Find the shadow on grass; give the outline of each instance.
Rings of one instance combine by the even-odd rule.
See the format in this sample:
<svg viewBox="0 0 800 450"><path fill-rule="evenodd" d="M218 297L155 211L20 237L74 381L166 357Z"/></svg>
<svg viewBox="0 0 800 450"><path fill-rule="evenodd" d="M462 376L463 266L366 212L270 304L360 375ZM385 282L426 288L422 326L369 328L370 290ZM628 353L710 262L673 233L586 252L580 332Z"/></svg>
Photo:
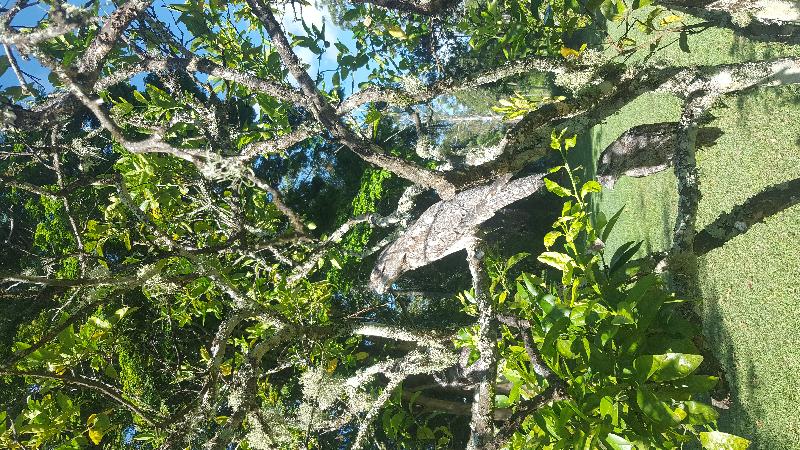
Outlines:
<svg viewBox="0 0 800 450"><path fill-rule="evenodd" d="M714 372L719 371L721 382L716 391L712 394L712 398L725 405L726 409L719 410L720 416L718 423L720 431L744 437L751 441L750 450L789 450L794 448L794 443L789 437L779 434L760 419L767 415L760 403L751 400L758 395L757 386L765 380L759 380L758 370L750 358L737 354L732 344L736 340L725 324L724 315L719 306L720 297L714 288L705 287L702 293L703 297L704 318L703 322L704 352L713 351L713 355L704 354L707 360L711 357L712 364L718 364L716 368L706 367Z"/></svg>
<svg viewBox="0 0 800 450"><path fill-rule="evenodd" d="M696 257L682 263L689 263L680 272L682 281L688 281L688 290L692 297L702 299L702 318L693 311L688 313L702 323L703 337L700 347L705 360L701 369L706 373L718 374L722 381L712 396L716 406L723 405L719 421L719 430L752 440L751 449L788 450L796 448L796 440L772 426L765 418L770 416L766 404L761 397L764 383L781 381L764 379L752 358L745 352L737 352L734 344L738 339L728 328L725 318L731 319L721 308L721 297L713 284L701 283L700 274L715 270L700 259ZM800 178L771 186L754 195L728 212L722 214L695 237L695 256L700 256L720 247L735 237L744 234L755 224L800 202Z"/></svg>
<svg viewBox="0 0 800 450"><path fill-rule="evenodd" d="M694 249L697 256L703 255L714 249L721 247L724 243L746 232L755 224L796 204L800 203L800 178L770 186L734 208L731 212L722 214L713 222L696 235Z"/></svg>

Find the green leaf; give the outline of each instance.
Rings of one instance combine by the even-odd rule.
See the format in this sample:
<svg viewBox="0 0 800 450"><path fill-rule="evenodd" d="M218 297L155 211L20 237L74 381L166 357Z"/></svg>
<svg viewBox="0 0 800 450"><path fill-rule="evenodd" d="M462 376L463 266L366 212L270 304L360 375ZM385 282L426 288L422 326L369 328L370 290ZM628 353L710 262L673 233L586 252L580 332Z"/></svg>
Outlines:
<svg viewBox="0 0 800 450"><path fill-rule="evenodd" d="M595 180L590 180L585 183L581 189L581 198L583 198L589 193L600 192L602 189L601 185Z"/></svg>
<svg viewBox="0 0 800 450"><path fill-rule="evenodd" d="M679 388L694 394L701 393L705 393L710 391L718 384L718 378L713 376L703 375L690 375L679 380L675 380L672 384Z"/></svg>
<svg viewBox="0 0 800 450"><path fill-rule="evenodd" d="M88 417L87 424L89 428L88 433L90 438L95 445L99 445L108 429L111 428L111 424L110 420L106 414L101 413L99 414L93 414Z"/></svg>
<svg viewBox="0 0 800 450"><path fill-rule="evenodd" d="M543 342L541 351L544 356L548 356L552 358L556 353L556 347L555 342L562 332L566 330L570 323L569 319L565 317L561 317L552 326L547 333Z"/></svg>
<svg viewBox="0 0 800 450"><path fill-rule="evenodd" d="M537 301L537 303L542 310L543 314L547 315L556 307L557 299L553 294L547 294L540 297Z"/></svg>
<svg viewBox="0 0 800 450"><path fill-rule="evenodd" d="M601 241L606 242L614 226L624 210L624 205L610 218L603 228L603 232L601 236Z"/></svg>
<svg viewBox="0 0 800 450"><path fill-rule="evenodd" d="M612 257L609 266L609 272L614 273L626 264L637 252L643 243L643 240L636 243L630 241L619 247Z"/></svg>
<svg viewBox="0 0 800 450"><path fill-rule="evenodd" d="M2 75L10 66L9 59L5 56L0 56L0 75Z"/></svg>
<svg viewBox="0 0 800 450"><path fill-rule="evenodd" d="M565 150L568 150L575 147L577 142L577 134L576 134L572 136L572 137L564 139L564 144ZM586 47L585 43L581 49L582 50Z"/></svg>
<svg viewBox="0 0 800 450"><path fill-rule="evenodd" d="M692 401L686 401L684 404L684 408L687 414L688 423L695 425L701 425L713 423L718 419L719 413L712 407L703 403Z"/></svg>
<svg viewBox="0 0 800 450"><path fill-rule="evenodd" d="M418 428L417 433L417 439L424 440L431 440L435 438L435 435L433 431L429 427L425 426L422 426Z"/></svg>
<svg viewBox="0 0 800 450"><path fill-rule="evenodd" d="M208 363L211 359L210 353L208 351L204 346L201 346L199 351L200 353L201 358L204 362Z"/></svg>
<svg viewBox="0 0 800 450"><path fill-rule="evenodd" d="M622 437L612 433L609 433L607 437L603 441L608 444L609 448L615 450L633 450L634 448L633 444L627 440Z"/></svg>
<svg viewBox="0 0 800 450"><path fill-rule="evenodd" d="M556 348L559 354L568 359L573 359L579 355L573 351L574 338L561 338L556 341Z"/></svg>
<svg viewBox="0 0 800 450"><path fill-rule="evenodd" d="M558 231L552 231L547 233L544 237L544 243L545 247L549 248L549 247L553 246L558 237L562 236L563 234L562 232Z"/></svg>
<svg viewBox="0 0 800 450"><path fill-rule="evenodd" d="M634 360L634 369L641 381L651 380L657 382L669 381L683 378L689 375L697 369L704 359L701 355L697 355L678 353L668 353L660 355L644 355L639 357Z"/></svg>
<svg viewBox="0 0 800 450"><path fill-rule="evenodd" d="M710 432L700 432L699 439L704 449L711 450L745 450L749 447L750 441L746 439L733 435L717 431Z"/></svg>
<svg viewBox="0 0 800 450"><path fill-rule="evenodd" d="M89 318L89 322L96 326L96 327L104 330L108 330L111 329L112 325L111 323L104 319L99 317L93 316Z"/></svg>
<svg viewBox="0 0 800 450"><path fill-rule="evenodd" d="M510 257L506 263L506 268L507 270L513 267L521 261L530 256L530 253L525 252L521 252L514 255Z"/></svg>
<svg viewBox="0 0 800 450"><path fill-rule="evenodd" d="M68 349L72 348L75 344L75 337L74 326L70 325L58 334L58 339L61 344L63 349Z"/></svg>
<svg viewBox="0 0 800 450"><path fill-rule="evenodd" d="M555 128L551 133L551 143L550 145L553 150L557 150L557 151L561 149L561 135L556 133Z"/></svg>
<svg viewBox="0 0 800 450"><path fill-rule="evenodd" d="M392 26L387 28L388 33L392 36L399 39L403 40L407 38L407 36L403 29L398 26Z"/></svg>
<svg viewBox="0 0 800 450"><path fill-rule="evenodd" d="M656 274L648 274L648 275L636 281L633 287L628 290L625 294L626 295L625 300L629 305L637 305L640 301L656 283L657 279Z"/></svg>
<svg viewBox="0 0 800 450"><path fill-rule="evenodd" d="M680 422L680 418L663 402L657 398L655 394L645 387L642 386L636 389L636 396L637 404L643 413L652 420L657 423L664 426L672 426L676 425Z"/></svg>
<svg viewBox="0 0 800 450"><path fill-rule="evenodd" d="M167 8L180 12L187 12L192 8L192 4L170 4L166 6L169 7Z"/></svg>
<svg viewBox="0 0 800 450"><path fill-rule="evenodd" d="M390 422L391 427L395 430L400 430L402 424L405 418L405 414L404 411L399 411L391 417Z"/></svg>
<svg viewBox="0 0 800 450"><path fill-rule="evenodd" d="M571 191L561 186L556 182L546 178L544 180L547 190L561 197L567 197L572 195Z"/></svg>
<svg viewBox="0 0 800 450"><path fill-rule="evenodd" d="M623 15L626 11L627 7L624 0L616 0L617 14L619 16Z"/></svg>
<svg viewBox="0 0 800 450"><path fill-rule="evenodd" d="M67 396L60 392L56 392L56 400L59 407L62 411L70 411L73 407L73 403L71 399Z"/></svg>
<svg viewBox="0 0 800 450"><path fill-rule="evenodd" d="M551 266L563 272L563 271L567 270L568 266L573 263L573 259L569 255L557 252L543 252L537 259L541 262Z"/></svg>

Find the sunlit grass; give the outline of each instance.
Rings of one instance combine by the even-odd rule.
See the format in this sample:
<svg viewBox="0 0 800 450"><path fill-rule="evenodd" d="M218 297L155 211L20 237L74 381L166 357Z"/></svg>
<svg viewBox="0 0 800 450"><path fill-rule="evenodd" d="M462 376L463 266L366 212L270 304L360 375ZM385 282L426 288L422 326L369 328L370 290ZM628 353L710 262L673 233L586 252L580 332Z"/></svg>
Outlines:
<svg viewBox="0 0 800 450"><path fill-rule="evenodd" d="M750 438L754 449L786 450L800 448L800 416L797 412L800 401L800 318L797 313L800 297L800 204L772 216L698 259L699 281L703 299L699 306L708 343L726 369L732 393L731 407L721 415L720 429ZM712 110L713 120L703 126L720 128L724 133L715 143L698 149L697 157L703 195L698 212L698 229L702 229L719 216L770 186L800 177L800 90L791 87L756 91L724 100ZM624 178L610 191L605 192L596 207L610 215L625 204L626 209L609 244L609 251L629 240L644 240L643 251L660 251L669 245L677 202L675 178L670 170L647 178ZM603 149L627 129L640 124L678 120L681 105L677 99L648 93L583 137L584 163L592 173L592 162ZM795 53L799 50L752 43L733 37L729 31L711 30L689 38L691 53L686 55L675 45L662 57L675 57L674 64L713 64Z"/></svg>

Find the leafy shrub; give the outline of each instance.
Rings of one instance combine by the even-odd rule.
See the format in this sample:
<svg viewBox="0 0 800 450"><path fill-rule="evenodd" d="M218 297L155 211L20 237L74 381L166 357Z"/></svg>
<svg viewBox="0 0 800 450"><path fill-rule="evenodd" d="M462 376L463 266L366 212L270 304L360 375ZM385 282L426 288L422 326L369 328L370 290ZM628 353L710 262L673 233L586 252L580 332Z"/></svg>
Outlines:
<svg viewBox="0 0 800 450"><path fill-rule="evenodd" d="M547 249L537 259L555 271L545 272L542 277L524 273L511 282L505 273L525 255L517 255L492 276L491 294L505 317L500 344L499 382L511 382L509 394L497 396L496 406L523 409L547 394L557 401L532 410L510 441L509 448L597 448L614 449L657 448L674 449L697 440L706 449L747 448L748 440L716 431L717 410L701 401L719 380L712 375L697 373L703 358L694 342L700 331L680 310L685 300L675 298L661 280L643 264L632 259L640 245L632 242L622 246L608 259L603 243L612 231L620 212L608 219L601 213L591 213L586 198L602 189L596 181L581 182L566 160L566 152L575 145L575 139L553 133L552 147L562 153L565 163L550 172L564 172L568 187L547 178L546 189L564 199L562 213L543 240ZM552 395L553 387L560 388L560 395ZM536 368L535 360L547 367Z"/></svg>

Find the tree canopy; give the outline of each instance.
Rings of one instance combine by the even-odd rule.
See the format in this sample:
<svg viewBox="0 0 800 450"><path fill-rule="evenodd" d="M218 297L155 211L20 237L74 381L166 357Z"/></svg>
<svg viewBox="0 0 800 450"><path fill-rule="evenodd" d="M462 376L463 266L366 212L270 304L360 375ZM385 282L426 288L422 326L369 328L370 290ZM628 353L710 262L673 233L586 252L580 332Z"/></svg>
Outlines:
<svg viewBox="0 0 800 450"><path fill-rule="evenodd" d="M19 0L0 13L0 81L0 225L3 251L0 260L0 447L14 449L508 448L747 448L748 440L717 429L713 399L725 383L703 345L692 309L691 259L709 242L694 229L701 182L694 157L700 129L714 103L748 90L800 83L800 58L788 57L709 66L674 66L658 58L663 47L709 27L723 27L755 41L800 43L800 7L789 1L577 0L327 0L317 4L255 0L68 2ZM604 247L620 214L608 217L593 207L593 197L623 176L644 176L673 169L678 181L678 209L669 252L642 256L641 243L630 242L609 253ZM580 137L647 91L671 94L684 103L680 121L632 127L587 168L575 156Z"/></svg>

